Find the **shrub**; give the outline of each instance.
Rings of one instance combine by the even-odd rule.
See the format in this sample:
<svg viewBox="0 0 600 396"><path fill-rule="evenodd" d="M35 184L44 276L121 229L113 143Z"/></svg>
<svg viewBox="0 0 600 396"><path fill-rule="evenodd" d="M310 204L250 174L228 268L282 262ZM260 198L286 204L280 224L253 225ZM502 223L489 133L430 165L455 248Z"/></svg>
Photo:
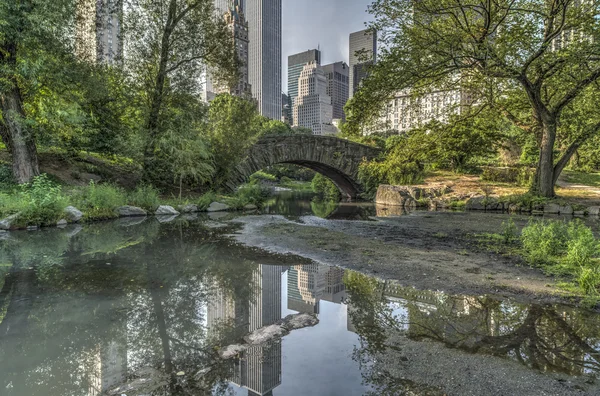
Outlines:
<svg viewBox="0 0 600 396"><path fill-rule="evenodd" d="M555 221L531 221L528 226L522 230L522 243L526 258L530 264L543 266L546 265L556 264L556 258L566 251L568 240L568 227L566 223Z"/></svg>
<svg viewBox="0 0 600 396"><path fill-rule="evenodd" d="M46 225L55 223L59 220L64 217L64 210L68 204L68 200L63 194L61 186L51 181L45 173L34 178L30 184L21 185L18 197L21 201L20 215L17 221L18 225Z"/></svg>
<svg viewBox="0 0 600 396"><path fill-rule="evenodd" d="M159 192L156 188L150 185L140 185L133 191L128 194L128 204L135 206L140 207L148 211L152 212L156 210L160 204Z"/></svg>
<svg viewBox="0 0 600 396"><path fill-rule="evenodd" d="M600 282L600 246L591 229L581 221L577 220L568 224L563 222L552 222L536 221L529 224L522 232L522 239L525 256L531 264L542 266L548 272L564 274L573 276L581 290L587 295L597 295Z"/></svg>
<svg viewBox="0 0 600 396"><path fill-rule="evenodd" d="M317 173L313 179L312 184L312 190L322 198L326 200L332 200L336 201L340 199L340 192L337 186L330 180L321 174Z"/></svg>
<svg viewBox="0 0 600 396"><path fill-rule="evenodd" d="M227 203L234 209L241 209L245 206L251 204L261 207L264 202L270 195L270 189L261 186L259 185L247 184L240 187L237 191L235 195L227 200Z"/></svg>
<svg viewBox="0 0 600 396"><path fill-rule="evenodd" d="M127 197L125 193L122 189L110 184L97 184L92 181L89 186L79 189L75 194L76 204L80 210L84 213L84 218L89 220L94 219L108 219L118 217L116 210L119 206L124 206L127 202Z"/></svg>
<svg viewBox="0 0 600 396"><path fill-rule="evenodd" d="M197 203L198 209L198 210L203 211L207 209L210 205L211 203L216 201L217 199L216 194L211 191L206 193L201 196Z"/></svg>
<svg viewBox="0 0 600 396"><path fill-rule="evenodd" d="M262 171L259 171L250 176L250 182L258 182L262 181L267 182L273 182L273 183L277 181L276 177L272 175Z"/></svg>
<svg viewBox="0 0 600 396"><path fill-rule="evenodd" d="M510 244L516 241L517 239L517 229L512 217L506 222L502 222L502 236L505 244Z"/></svg>
<svg viewBox="0 0 600 396"><path fill-rule="evenodd" d="M510 183L522 186L529 186L532 184L535 174L535 168L526 167L520 166L522 167L483 167L483 171L481 177L482 181Z"/></svg>

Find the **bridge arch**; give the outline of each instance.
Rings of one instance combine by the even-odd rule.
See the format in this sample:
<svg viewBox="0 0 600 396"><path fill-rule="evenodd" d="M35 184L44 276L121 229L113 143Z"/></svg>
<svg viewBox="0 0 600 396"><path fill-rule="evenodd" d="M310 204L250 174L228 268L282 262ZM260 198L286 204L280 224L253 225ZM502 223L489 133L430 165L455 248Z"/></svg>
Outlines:
<svg viewBox="0 0 600 396"><path fill-rule="evenodd" d="M376 158L380 153L379 149L330 136L300 135L265 136L248 149L244 159L237 166L225 184L228 190L233 191L240 185L248 181L251 175L260 170L276 164L294 164L311 169L331 179L344 195L349 199L356 198L363 189L358 180L358 172L360 163L365 159L370 160Z"/></svg>

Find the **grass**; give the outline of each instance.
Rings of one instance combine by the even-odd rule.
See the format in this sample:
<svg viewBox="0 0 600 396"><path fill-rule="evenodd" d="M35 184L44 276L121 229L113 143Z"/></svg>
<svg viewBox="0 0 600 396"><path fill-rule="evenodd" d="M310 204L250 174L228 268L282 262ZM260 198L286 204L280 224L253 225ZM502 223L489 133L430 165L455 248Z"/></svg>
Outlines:
<svg viewBox="0 0 600 396"><path fill-rule="evenodd" d="M600 173L588 173L576 171L564 171L565 180L570 183L582 185L594 187L600 187Z"/></svg>

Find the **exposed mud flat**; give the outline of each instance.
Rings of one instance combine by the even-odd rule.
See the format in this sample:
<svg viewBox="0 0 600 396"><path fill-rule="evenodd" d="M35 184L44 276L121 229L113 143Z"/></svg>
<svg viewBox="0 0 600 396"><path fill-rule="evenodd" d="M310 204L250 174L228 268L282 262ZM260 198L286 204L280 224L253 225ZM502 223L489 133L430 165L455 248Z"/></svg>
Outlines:
<svg viewBox="0 0 600 396"><path fill-rule="evenodd" d="M483 213L415 212L407 216L383 218L374 218L370 221L333 221L312 217L303 217L298 221L291 221L281 216L249 216L233 220L243 224L242 230L234 236L241 243L279 253L288 253L308 258L320 263L339 266L399 281L402 285L457 294L492 294L528 302L565 302L566 294L556 286L554 279L527 265L518 258L502 256L478 247L472 234L500 232L502 223L507 220L507 215ZM514 216L518 228L524 226L529 219L524 216Z"/></svg>

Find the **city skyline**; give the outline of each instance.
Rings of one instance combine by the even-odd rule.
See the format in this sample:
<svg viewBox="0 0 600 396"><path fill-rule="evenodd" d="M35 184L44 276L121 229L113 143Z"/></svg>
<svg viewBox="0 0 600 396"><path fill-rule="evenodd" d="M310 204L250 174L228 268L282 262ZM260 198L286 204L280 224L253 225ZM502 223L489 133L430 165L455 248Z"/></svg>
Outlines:
<svg viewBox="0 0 600 396"><path fill-rule="evenodd" d="M330 0L326 2L321 2L314 0L306 0L299 2L283 0L283 21L282 56L283 92L288 92L288 56L312 49L319 48L322 56L321 61L322 65L343 61L349 64L349 37L350 33L365 29L365 23L372 21L372 16L367 13L367 8L373 0Z"/></svg>

